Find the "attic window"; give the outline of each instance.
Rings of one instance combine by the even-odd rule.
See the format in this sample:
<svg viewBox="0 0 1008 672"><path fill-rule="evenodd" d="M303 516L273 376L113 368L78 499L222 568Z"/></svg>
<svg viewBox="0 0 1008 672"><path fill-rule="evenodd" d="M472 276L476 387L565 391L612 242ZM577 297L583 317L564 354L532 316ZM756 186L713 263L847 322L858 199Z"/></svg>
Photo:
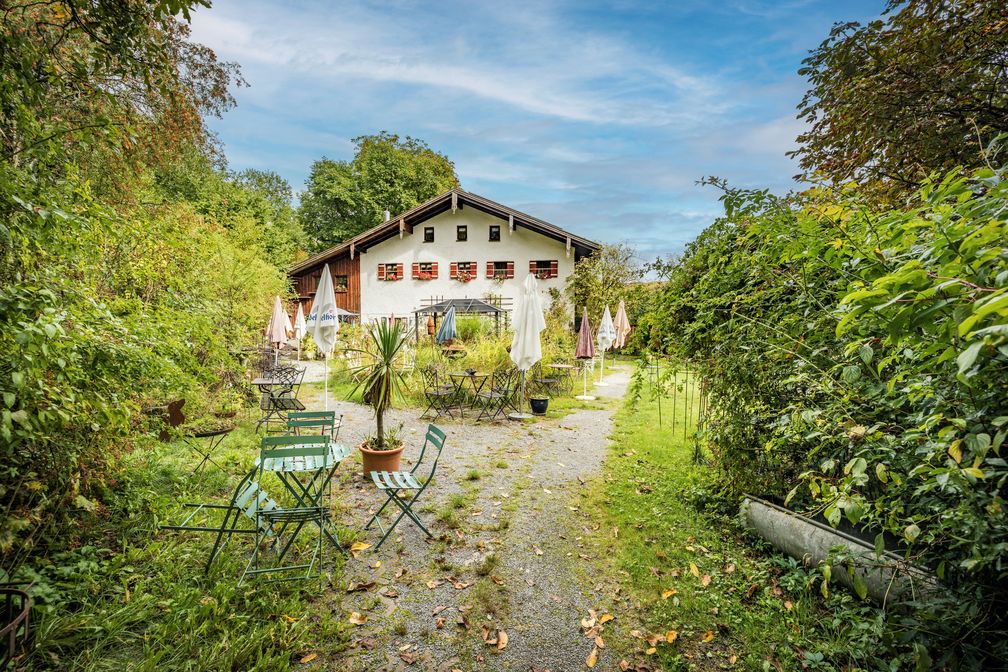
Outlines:
<svg viewBox="0 0 1008 672"><path fill-rule="evenodd" d="M337 293L344 293L348 291L348 275L334 275L333 277L334 291Z"/></svg>
<svg viewBox="0 0 1008 672"><path fill-rule="evenodd" d="M423 242L428 243L434 243L434 227L424 227L424 235Z"/></svg>
<svg viewBox="0 0 1008 672"><path fill-rule="evenodd" d="M458 225L457 228L457 242L463 242L467 241L467 225Z"/></svg>
<svg viewBox="0 0 1008 672"><path fill-rule="evenodd" d="M499 242L501 239L501 233L499 225L489 225L489 242Z"/></svg>

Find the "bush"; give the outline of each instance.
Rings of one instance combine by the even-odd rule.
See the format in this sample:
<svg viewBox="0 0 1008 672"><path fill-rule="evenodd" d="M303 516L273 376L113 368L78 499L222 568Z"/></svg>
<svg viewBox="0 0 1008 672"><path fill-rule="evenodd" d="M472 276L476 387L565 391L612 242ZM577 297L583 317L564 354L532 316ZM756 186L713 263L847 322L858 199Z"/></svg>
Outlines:
<svg viewBox="0 0 1008 672"><path fill-rule="evenodd" d="M712 416L705 435L717 460L722 491L732 496L747 490L786 496L809 510L822 511L834 526L843 518L874 533L889 533L902 541L907 556L934 569L950 591L943 605L913 604L891 613L881 643L893 661L973 669L1008 656L1004 616L990 606L1008 599L1003 580L1008 566L1008 529L1003 489L1008 470L1001 453L1008 423L1008 297L1008 187L1001 172L985 169L966 179L951 175L923 186L914 205L903 210L876 212L849 189L838 194L814 189L799 197L780 199L762 191L725 190L725 215L691 244L636 338L642 343L695 360L709 383Z"/></svg>

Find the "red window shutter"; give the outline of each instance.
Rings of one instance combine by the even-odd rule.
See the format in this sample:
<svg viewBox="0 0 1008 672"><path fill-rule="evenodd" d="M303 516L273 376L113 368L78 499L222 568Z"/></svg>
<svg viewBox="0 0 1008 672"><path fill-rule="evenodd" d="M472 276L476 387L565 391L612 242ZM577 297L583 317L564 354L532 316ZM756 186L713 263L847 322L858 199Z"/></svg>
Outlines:
<svg viewBox="0 0 1008 672"><path fill-rule="evenodd" d="M510 279L514 278L514 261L508 261L507 264L506 277Z"/></svg>
<svg viewBox="0 0 1008 672"><path fill-rule="evenodd" d="M536 261L531 261L530 259L529 266L529 273L536 274L537 272L537 266Z"/></svg>
<svg viewBox="0 0 1008 672"><path fill-rule="evenodd" d="M550 265L550 277L554 278L558 277L558 260L551 260Z"/></svg>
<svg viewBox="0 0 1008 672"><path fill-rule="evenodd" d="M473 280L478 277L478 262L472 260L469 264L469 272Z"/></svg>
<svg viewBox="0 0 1008 672"><path fill-rule="evenodd" d="M412 279L418 279L420 274L420 266L419 262L412 262Z"/></svg>
<svg viewBox="0 0 1008 672"><path fill-rule="evenodd" d="M458 275L458 262L450 262L450 279L457 279Z"/></svg>
<svg viewBox="0 0 1008 672"><path fill-rule="evenodd" d="M400 262L397 266L397 279L401 280L404 279L404 264Z"/></svg>
<svg viewBox="0 0 1008 672"><path fill-rule="evenodd" d="M432 262L431 267L431 275L432 279L436 279L438 276L438 263L436 262Z"/></svg>
<svg viewBox="0 0 1008 672"><path fill-rule="evenodd" d="M486 279L494 279L494 269L495 263L489 260L486 264Z"/></svg>
<svg viewBox="0 0 1008 672"><path fill-rule="evenodd" d="M384 264L378 264L377 273L377 280L385 280L386 270Z"/></svg>

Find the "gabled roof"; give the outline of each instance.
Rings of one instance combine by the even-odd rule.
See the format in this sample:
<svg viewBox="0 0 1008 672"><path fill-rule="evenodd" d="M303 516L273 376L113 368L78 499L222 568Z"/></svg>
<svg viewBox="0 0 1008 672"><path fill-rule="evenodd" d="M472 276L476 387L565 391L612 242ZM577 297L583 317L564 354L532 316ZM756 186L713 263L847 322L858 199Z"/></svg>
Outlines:
<svg viewBox="0 0 1008 672"><path fill-rule="evenodd" d="M495 216L505 221L512 221L516 227L522 227L562 242L570 241L571 246L583 255L598 251L601 247L598 243L569 232L550 223L478 195L459 189L452 189L391 218L387 221L346 241L308 258L292 267L288 273L294 274L318 265L352 250L359 253L398 234L401 228L412 234L413 227L444 212L457 208L470 207Z"/></svg>
<svg viewBox="0 0 1008 672"><path fill-rule="evenodd" d="M419 308L412 311L416 314L444 314L449 308L454 307L457 313L470 314L496 314L506 312L502 309L492 305L480 299L468 298L461 299L448 299L432 305Z"/></svg>

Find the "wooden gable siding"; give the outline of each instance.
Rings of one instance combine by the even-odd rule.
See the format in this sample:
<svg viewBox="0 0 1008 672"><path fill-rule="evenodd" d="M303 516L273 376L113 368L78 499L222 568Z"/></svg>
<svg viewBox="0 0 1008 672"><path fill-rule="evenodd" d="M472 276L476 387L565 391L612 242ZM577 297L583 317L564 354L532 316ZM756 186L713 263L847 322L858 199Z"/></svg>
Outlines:
<svg viewBox="0 0 1008 672"><path fill-rule="evenodd" d="M347 292L335 292L337 307L357 314L361 313L360 254L351 260L347 254L328 261L332 276L347 275ZM310 311L325 262L320 264L301 270L291 276L296 294L304 309L306 316Z"/></svg>

